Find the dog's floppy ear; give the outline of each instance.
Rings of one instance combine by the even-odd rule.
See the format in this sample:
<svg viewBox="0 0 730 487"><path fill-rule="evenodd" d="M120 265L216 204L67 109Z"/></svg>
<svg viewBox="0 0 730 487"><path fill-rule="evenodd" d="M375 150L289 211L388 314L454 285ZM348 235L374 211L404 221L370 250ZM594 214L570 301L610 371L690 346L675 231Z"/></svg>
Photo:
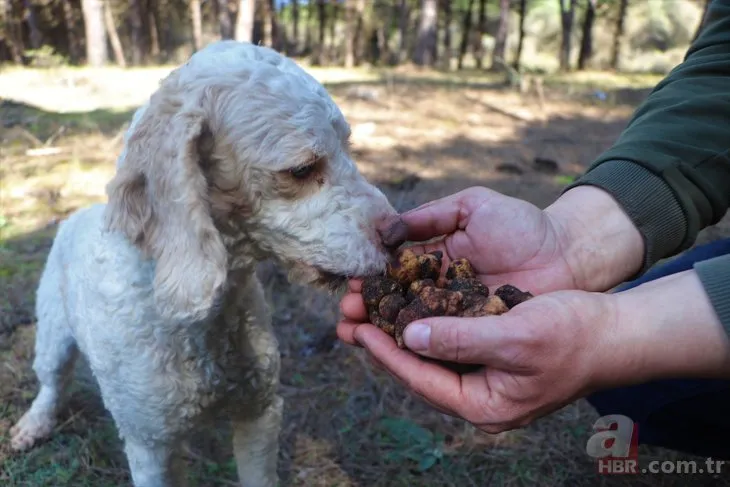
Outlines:
<svg viewBox="0 0 730 487"><path fill-rule="evenodd" d="M117 173L107 186L108 200L106 220L108 229L121 231L148 256L156 260L154 285L155 299L159 312L168 319L187 321L204 319L217 303L225 284L227 268L227 253L221 237L213 222L208 205L206 179L201 168L197 144L202 131L207 127L202 93L186 93L177 83L174 75L162 83L128 137L123 157Z"/></svg>

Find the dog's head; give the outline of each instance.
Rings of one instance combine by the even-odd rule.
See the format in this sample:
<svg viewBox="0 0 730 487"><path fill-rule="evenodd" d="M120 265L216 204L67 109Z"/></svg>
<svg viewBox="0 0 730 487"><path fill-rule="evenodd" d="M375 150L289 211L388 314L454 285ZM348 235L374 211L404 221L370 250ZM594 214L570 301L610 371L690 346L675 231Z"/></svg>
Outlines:
<svg viewBox="0 0 730 487"><path fill-rule="evenodd" d="M164 79L145 107L137 112L128 131L115 176L108 186L107 224L112 229L121 231L136 245L156 261L155 298L164 316L180 319L202 319L217 302L233 260L273 257L290 269L290 277L298 282L327 285L340 284L347 278L382 272L389 257L378 231L397 215L383 194L363 178L348 153L349 124L323 87L292 61L267 48L225 40L208 46Z"/></svg>

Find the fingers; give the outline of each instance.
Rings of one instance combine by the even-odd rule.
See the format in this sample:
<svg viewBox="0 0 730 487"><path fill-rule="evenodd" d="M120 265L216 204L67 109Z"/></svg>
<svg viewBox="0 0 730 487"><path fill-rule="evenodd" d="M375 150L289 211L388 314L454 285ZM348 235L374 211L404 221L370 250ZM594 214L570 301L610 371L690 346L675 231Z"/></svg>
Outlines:
<svg viewBox="0 0 730 487"><path fill-rule="evenodd" d="M343 320L336 324L336 333L339 339L347 344L352 346L361 347L361 345L355 340L354 335L355 329L363 323L359 322L355 322L348 320Z"/></svg>
<svg viewBox="0 0 730 487"><path fill-rule="evenodd" d="M400 349L392 338L374 326L369 324L358 326L354 332L354 339L365 347L386 370L406 387L429 402L434 407L449 414L453 411L458 411L462 394L460 376L455 373L436 364L425 362L409 351Z"/></svg>
<svg viewBox="0 0 730 487"><path fill-rule="evenodd" d="M509 351L514 341L511 332L517 325L508 326L508 319L503 316L489 316L477 318L463 318L449 317L424 319L408 325L404 332L404 340L408 348L417 354L436 359L464 363L471 363L497 367L512 365L505 360L505 351Z"/></svg>
<svg viewBox="0 0 730 487"><path fill-rule="evenodd" d="M361 294L357 293L351 293L344 295L340 302L340 308L343 315L346 319L357 322L365 322L369 320L369 317Z"/></svg>

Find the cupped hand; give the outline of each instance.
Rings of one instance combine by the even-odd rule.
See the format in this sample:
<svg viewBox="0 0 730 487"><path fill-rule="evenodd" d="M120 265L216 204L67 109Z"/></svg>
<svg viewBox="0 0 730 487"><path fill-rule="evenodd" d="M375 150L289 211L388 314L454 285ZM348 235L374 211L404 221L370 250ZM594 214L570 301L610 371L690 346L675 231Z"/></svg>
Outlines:
<svg viewBox="0 0 730 487"><path fill-rule="evenodd" d="M605 357L612 349L611 323L615 322L616 312L611 295L578 291L560 291L537 297L520 304L504 315L475 318L431 317L409 326L404 337L409 350L399 349L391 338L369 323L355 328L352 338L364 347L376 362L411 391L442 412L463 418L487 433L496 433L520 427L573 401L606 382L611 373L604 365L610 364L620 367L612 357ZM476 371L461 375L420 357L456 362L487 365Z"/></svg>
<svg viewBox="0 0 730 487"><path fill-rule="evenodd" d="M406 229L407 241L429 243L410 246L417 254L439 250L443 252L444 269L452 259L465 258L469 259L480 280L491 288L508 283L536 294L553 290L575 287L574 275L564 255L561 228L544 212L532 204L485 188L475 187L429 203L400 215ZM348 343L353 344L352 335L355 325L369 321L360 292L361 280L352 280L349 285L349 291L340 302L343 319L338 325L338 335Z"/></svg>

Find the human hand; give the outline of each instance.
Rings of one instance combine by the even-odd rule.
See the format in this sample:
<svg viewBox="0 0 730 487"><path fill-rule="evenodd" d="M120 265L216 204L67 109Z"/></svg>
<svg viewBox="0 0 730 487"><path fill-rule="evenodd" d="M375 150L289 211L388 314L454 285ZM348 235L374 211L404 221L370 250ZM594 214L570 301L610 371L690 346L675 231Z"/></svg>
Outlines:
<svg viewBox="0 0 730 487"><path fill-rule="evenodd" d="M481 281L492 289L503 284L511 284L535 295L563 289L605 290L637 270L643 257L643 241L638 231L613 199L602 190L590 187L580 187L571 190L544 211L525 201L484 188L475 187L429 203L400 216L407 229L407 240L431 243L409 247L417 252L442 251L446 267L453 258L468 258ZM341 304L343 319L338 325L338 336L347 343L354 344L352 335L356 326L369 320L360 293L361 281L350 281L350 292L343 297Z"/></svg>
<svg viewBox="0 0 730 487"><path fill-rule="evenodd" d="M672 377L730 377L730 343L694 271L687 271L617 294L607 294L579 291L560 291L539 296L522 303L503 315L477 318L433 317L407 326L404 337L408 350L399 349L390 337L369 323L354 327L352 339L363 346L376 362L414 393L443 412L463 418L489 434L521 427L597 389ZM484 365L479 371L459 375L423 358Z"/></svg>

